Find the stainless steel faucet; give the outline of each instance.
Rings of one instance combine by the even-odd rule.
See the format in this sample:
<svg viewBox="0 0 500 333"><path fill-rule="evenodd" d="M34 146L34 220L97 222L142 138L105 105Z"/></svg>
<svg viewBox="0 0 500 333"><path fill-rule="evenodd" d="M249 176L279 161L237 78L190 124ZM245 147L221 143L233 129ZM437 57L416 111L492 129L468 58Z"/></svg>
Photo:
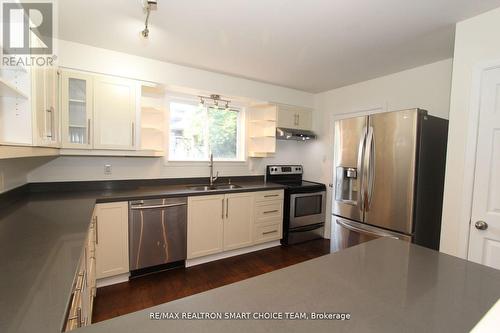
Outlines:
<svg viewBox="0 0 500 333"><path fill-rule="evenodd" d="M215 177L213 175L213 169L214 165L213 158L213 153L211 153L210 156L210 165L209 163L210 171L210 186L213 186L215 181L218 179L219 174L218 170Z"/></svg>

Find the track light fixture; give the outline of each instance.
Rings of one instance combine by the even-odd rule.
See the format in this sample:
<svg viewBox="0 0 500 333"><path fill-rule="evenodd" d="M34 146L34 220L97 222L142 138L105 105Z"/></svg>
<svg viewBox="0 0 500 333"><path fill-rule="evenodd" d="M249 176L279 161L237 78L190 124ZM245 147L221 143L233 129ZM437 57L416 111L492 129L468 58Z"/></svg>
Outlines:
<svg viewBox="0 0 500 333"><path fill-rule="evenodd" d="M230 111L230 105L231 101L229 100L221 99L221 95L213 94L209 96L208 97L204 96L198 96L200 99L200 105L199 103L200 108L204 107L206 103L204 103L208 100L211 100L211 104L214 106L212 107L222 110ZM224 107L221 106L225 105L224 106Z"/></svg>
<svg viewBox="0 0 500 333"><path fill-rule="evenodd" d="M145 38L148 38L149 34L149 20L151 11L153 11L157 10L157 0L143 0L143 7L146 12L145 29L141 31L141 35Z"/></svg>

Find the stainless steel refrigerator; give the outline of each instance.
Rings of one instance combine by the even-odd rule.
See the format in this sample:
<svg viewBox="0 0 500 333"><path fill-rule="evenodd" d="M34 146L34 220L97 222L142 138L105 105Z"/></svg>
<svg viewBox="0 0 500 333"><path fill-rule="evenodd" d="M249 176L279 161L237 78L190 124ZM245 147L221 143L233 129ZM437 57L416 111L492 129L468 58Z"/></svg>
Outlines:
<svg viewBox="0 0 500 333"><path fill-rule="evenodd" d="M411 109L340 120L335 122L335 145L334 162L335 184L332 211L332 247L337 250L379 237L390 237L409 241L434 249L439 248L446 151L448 121L428 115L426 110Z"/></svg>

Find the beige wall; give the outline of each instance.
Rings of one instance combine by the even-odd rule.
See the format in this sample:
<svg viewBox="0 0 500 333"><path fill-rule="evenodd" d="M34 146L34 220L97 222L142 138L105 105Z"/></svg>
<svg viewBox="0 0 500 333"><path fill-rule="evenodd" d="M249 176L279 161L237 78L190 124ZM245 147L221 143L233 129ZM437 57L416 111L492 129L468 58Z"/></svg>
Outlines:
<svg viewBox="0 0 500 333"><path fill-rule="evenodd" d="M251 159L245 163L217 163L216 167L223 176L263 174L266 164L279 163L303 164L305 172L304 177L309 180L322 182L328 184L332 182L333 122L335 117L344 114L354 115L356 112L379 108L380 111L419 107L427 109L430 113L444 118L448 117L452 59L442 61L322 93L315 96L314 127L320 138L315 142L302 142L278 141L276 157L267 159ZM207 163L201 163L186 165L165 165L162 159L106 157L60 157L32 171L28 176L29 181L91 180L104 179L195 177L208 177ZM112 164L113 173L110 177L104 175L104 164ZM332 211L328 202L327 212Z"/></svg>
<svg viewBox="0 0 500 333"><path fill-rule="evenodd" d="M359 113L389 111L418 107L428 110L430 114L444 118L448 117L451 79L452 59L445 60L386 76L337 89L316 95L316 106L317 116L314 120L315 129L319 135L319 140L311 145L307 152L308 156L305 160L306 177L311 180L321 181L327 184L332 183L333 135L333 123L335 118L341 116L354 116ZM331 212L331 189L329 189L329 196L327 212Z"/></svg>
<svg viewBox="0 0 500 333"><path fill-rule="evenodd" d="M472 180L465 168L474 160L466 156L466 150L467 138L469 134L471 93L472 89L472 78L479 70L480 66L493 63L500 64L500 8L458 23L456 29L453 73L450 112L450 130L449 135L444 203L443 220L441 239L441 251L464 258L467 256L470 204L467 199L471 194L469 188L464 188L471 184Z"/></svg>

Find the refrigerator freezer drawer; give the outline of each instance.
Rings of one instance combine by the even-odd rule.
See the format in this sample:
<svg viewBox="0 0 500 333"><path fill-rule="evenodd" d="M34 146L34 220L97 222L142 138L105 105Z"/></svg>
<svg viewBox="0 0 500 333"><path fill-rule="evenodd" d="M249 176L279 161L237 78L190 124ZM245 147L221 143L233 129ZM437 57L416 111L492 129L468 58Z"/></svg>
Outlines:
<svg viewBox="0 0 500 333"><path fill-rule="evenodd" d="M332 240L332 249L336 251L340 250L382 237L388 237L411 242L413 237L395 232L389 231L361 223L334 216L332 216L332 227L334 230Z"/></svg>

